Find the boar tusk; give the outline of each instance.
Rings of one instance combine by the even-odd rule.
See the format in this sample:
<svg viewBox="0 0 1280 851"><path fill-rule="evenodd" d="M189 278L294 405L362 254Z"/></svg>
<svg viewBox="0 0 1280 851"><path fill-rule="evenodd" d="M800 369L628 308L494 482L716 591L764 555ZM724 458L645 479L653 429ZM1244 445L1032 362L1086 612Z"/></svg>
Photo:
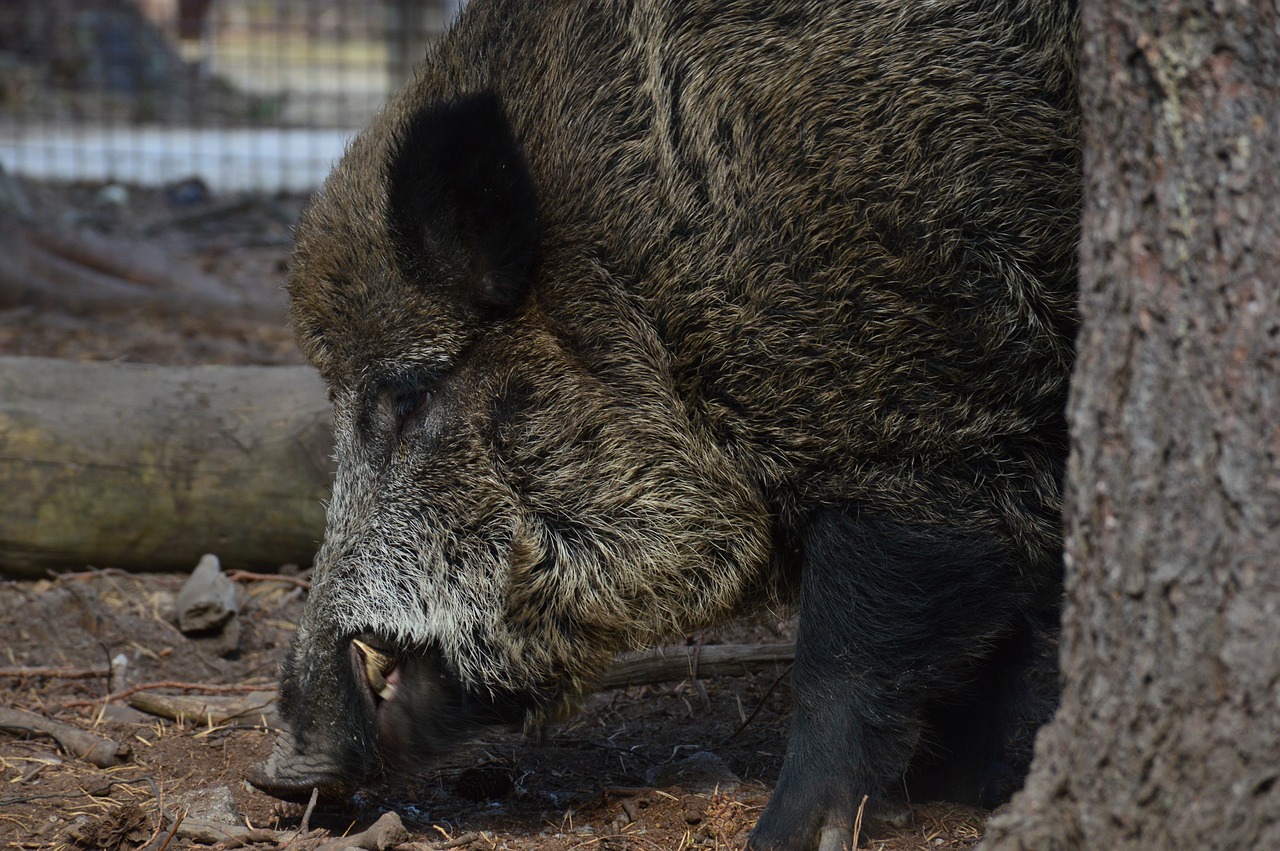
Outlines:
<svg viewBox="0 0 1280 851"><path fill-rule="evenodd" d="M351 640L361 655L369 688L380 698L384 700L389 699L394 693L395 687L387 678L395 668L397 663L395 658L372 647L358 639Z"/></svg>

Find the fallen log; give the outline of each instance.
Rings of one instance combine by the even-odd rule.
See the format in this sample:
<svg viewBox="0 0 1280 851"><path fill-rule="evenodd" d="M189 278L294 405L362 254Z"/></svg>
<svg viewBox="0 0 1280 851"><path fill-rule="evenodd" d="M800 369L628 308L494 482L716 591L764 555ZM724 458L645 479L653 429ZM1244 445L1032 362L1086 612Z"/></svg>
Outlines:
<svg viewBox="0 0 1280 851"><path fill-rule="evenodd" d="M307 367L175 367L75 362L38 358L0 358L0 573L32 577L53 569L79 569L88 564L136 570L191 570L204 553L216 553L228 567L250 569L309 562L324 531L323 507L332 483L332 440L329 408L319 378Z"/></svg>
<svg viewBox="0 0 1280 851"><path fill-rule="evenodd" d="M27 306L84 316L137 312L174 318L201 315L208 323L231 329L255 322L283 322L287 313L283 291L268 288L252 293L241 292L221 280L188 265L174 262L153 245L81 232L41 228L0 211L0 307Z"/></svg>

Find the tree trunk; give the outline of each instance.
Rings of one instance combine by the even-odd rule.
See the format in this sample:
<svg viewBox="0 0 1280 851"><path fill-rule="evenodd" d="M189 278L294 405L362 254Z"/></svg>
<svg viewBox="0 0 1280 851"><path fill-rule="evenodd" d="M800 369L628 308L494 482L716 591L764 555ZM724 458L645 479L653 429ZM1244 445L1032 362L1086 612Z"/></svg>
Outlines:
<svg viewBox="0 0 1280 851"><path fill-rule="evenodd" d="M332 476L331 416L319 378L310 367L165 367L75 362L37 358L0 358L0 574L39 576L49 569L86 566L192 570L203 553L216 553L228 567L247 568L309 563L324 530L323 500L328 497Z"/></svg>
<svg viewBox="0 0 1280 851"><path fill-rule="evenodd" d="M1280 849L1280 421L1280 11L1275 3L1193 3L1188 0L1085 0L1081 83L1085 122L1086 191L1082 252L1082 327L1070 415L1073 443L1068 486L1067 596L1062 643L1063 697L1056 719L1042 731L1026 788L988 828L987 849L1129 848Z"/></svg>

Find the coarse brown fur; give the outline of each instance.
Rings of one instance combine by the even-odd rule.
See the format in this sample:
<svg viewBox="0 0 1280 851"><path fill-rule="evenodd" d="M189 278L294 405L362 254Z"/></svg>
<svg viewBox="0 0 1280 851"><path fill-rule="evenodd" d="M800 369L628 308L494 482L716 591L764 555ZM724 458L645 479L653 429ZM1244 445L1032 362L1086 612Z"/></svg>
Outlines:
<svg viewBox="0 0 1280 851"><path fill-rule="evenodd" d="M1059 571L1063 404L1072 354L1079 167L1074 90L1074 4L1041 2L775 2L660 0L525 3L475 0L411 82L356 140L300 221L289 289L299 345L327 380L335 404L339 471L312 594L286 674L286 709L310 701L299 736L341 691L326 672L351 636L368 635L400 654L430 650L470 693L522 695L519 710L535 721L556 714L592 685L615 653L794 597L802 579L804 530L815 512L871 510L893 522L981 536L1009 558L1009 584L1034 608L1055 597ZM445 175L434 206L414 207L414 181L436 179L421 146L455 157L500 150L503 202L473 218L463 208L491 191ZM977 656L1009 626L998 620L970 638ZM431 135L451 121L464 126L464 145Z"/></svg>

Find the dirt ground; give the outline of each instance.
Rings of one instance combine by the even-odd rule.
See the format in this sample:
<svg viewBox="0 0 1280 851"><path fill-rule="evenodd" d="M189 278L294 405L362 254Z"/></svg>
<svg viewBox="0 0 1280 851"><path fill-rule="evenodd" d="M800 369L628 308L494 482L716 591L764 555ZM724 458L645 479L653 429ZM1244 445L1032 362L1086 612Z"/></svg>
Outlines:
<svg viewBox="0 0 1280 851"><path fill-rule="evenodd" d="M175 625L175 602L186 575L122 573L104 564L37 581L0 581L0 711L25 710L109 740L102 768L44 736L0 731L0 849L89 849L286 848L310 851L366 829L385 813L395 812L409 835L398 848L539 849L741 849L780 767L790 702L787 669L620 688L590 696L580 714L534 741L499 731L392 787L367 791L348 803L315 808L278 802L248 786L244 774L268 754L277 724L272 683L305 599L307 567L283 566L280 576L238 576L236 625L202 637L185 636ZM291 224L301 198L211 198L198 192L25 185L36 222L85 233L182 268L197 269L267 301L280 301ZM207 316L157 318L144 312L86 314L17 304L0 308L0 354L173 363L299 363L282 318L230 323ZM859 847L891 851L968 848L978 841L987 813L948 805L912 804L905 825L863 836ZM784 642L792 636L788 621L767 619L688 637L703 644Z"/></svg>

